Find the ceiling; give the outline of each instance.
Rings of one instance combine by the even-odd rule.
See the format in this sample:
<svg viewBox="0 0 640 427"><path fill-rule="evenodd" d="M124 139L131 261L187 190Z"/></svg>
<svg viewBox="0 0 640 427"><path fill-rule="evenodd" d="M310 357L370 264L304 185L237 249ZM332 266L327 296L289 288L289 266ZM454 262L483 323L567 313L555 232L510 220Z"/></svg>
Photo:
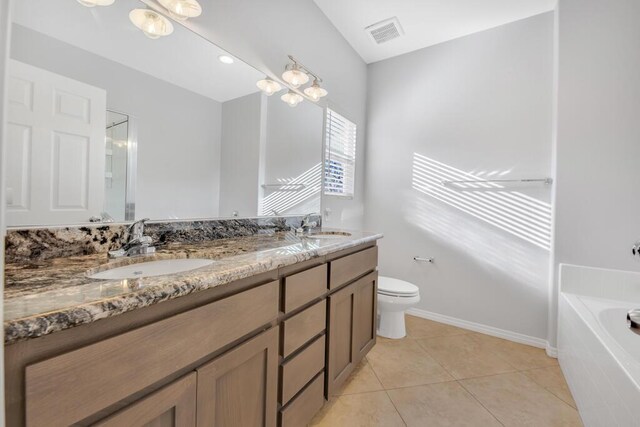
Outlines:
<svg viewBox="0 0 640 427"><path fill-rule="evenodd" d="M367 64L372 63L474 33L549 11L555 8L556 0L366 0L313 0ZM397 17L404 31L404 36L377 45L366 31L365 27L392 17Z"/></svg>
<svg viewBox="0 0 640 427"><path fill-rule="evenodd" d="M218 101L222 102L256 92L256 81L265 76L237 58L233 64L222 64L217 57L227 52L174 22L174 33L154 41L148 38L130 22L128 15L130 10L146 6L138 0L118 0L112 6L87 8L72 0L21 0L14 3L13 22L149 75Z"/></svg>

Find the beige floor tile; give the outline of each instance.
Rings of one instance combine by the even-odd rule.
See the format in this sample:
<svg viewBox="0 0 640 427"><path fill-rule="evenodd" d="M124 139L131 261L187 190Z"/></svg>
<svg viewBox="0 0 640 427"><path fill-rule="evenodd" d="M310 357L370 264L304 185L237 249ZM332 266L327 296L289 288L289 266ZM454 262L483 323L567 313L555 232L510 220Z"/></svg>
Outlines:
<svg viewBox="0 0 640 427"><path fill-rule="evenodd" d="M558 365L557 360L546 355L545 350L482 334L473 334L472 337L476 340L484 347L493 351L496 355L504 360L518 370L525 370Z"/></svg>
<svg viewBox="0 0 640 427"><path fill-rule="evenodd" d="M465 335L460 335L425 339L416 341L452 375L457 379L469 378L516 371L517 370L504 360L497 357L491 350L474 339L472 335L469 334Z"/></svg>
<svg viewBox="0 0 640 427"><path fill-rule="evenodd" d="M408 426L427 426L432 427L447 426L474 427L481 426L485 427L500 426L499 422L470 394L456 382L435 384L391 390L387 392L393 403Z"/></svg>
<svg viewBox="0 0 640 427"><path fill-rule="evenodd" d="M396 342L401 341L406 339L406 337L401 339L392 339L379 336L376 337L376 341L377 343L392 342Z"/></svg>
<svg viewBox="0 0 640 427"><path fill-rule="evenodd" d="M367 358L373 370L385 389L413 386L454 380L415 340L400 340L393 342L380 342L369 352Z"/></svg>
<svg viewBox="0 0 640 427"><path fill-rule="evenodd" d="M578 414L576 410L530 379L522 373L511 373L464 380L459 382L470 392L502 423L506 426L538 426L550 427L561 426L565 427L582 425Z"/></svg>
<svg viewBox="0 0 640 427"><path fill-rule="evenodd" d="M385 390L376 376L370 365L365 358L356 368L341 388L336 394L343 395L367 392L378 391Z"/></svg>
<svg viewBox="0 0 640 427"><path fill-rule="evenodd" d="M314 418L310 424L312 426L341 427L386 427L405 426L405 425L385 391L374 392L340 396L334 399L325 406Z"/></svg>
<svg viewBox="0 0 640 427"><path fill-rule="evenodd" d="M427 338L445 336L466 334L472 332L467 330L444 324L421 318L413 316L406 315L405 318L407 333L407 338Z"/></svg>
<svg viewBox="0 0 640 427"><path fill-rule="evenodd" d="M522 373L570 405L575 408L577 407L561 370L559 366L550 366L552 367L540 368L526 371L522 371Z"/></svg>

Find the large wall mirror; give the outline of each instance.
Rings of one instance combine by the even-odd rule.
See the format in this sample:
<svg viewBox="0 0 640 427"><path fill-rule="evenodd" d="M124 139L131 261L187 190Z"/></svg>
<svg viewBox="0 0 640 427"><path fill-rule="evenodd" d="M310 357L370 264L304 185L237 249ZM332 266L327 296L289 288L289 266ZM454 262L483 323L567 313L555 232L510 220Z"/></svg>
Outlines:
<svg viewBox="0 0 640 427"><path fill-rule="evenodd" d="M174 21L174 33L158 39L149 39L129 21L129 11L146 6L138 0L117 0L112 6L88 8L73 0L21 0L14 3L9 70L6 189L8 226L66 225L93 222L118 222L144 218L158 220L300 214L320 211L323 122L323 108L306 101L292 109L277 96L267 97L255 85L265 75ZM221 62L221 56L231 56L233 63Z"/></svg>

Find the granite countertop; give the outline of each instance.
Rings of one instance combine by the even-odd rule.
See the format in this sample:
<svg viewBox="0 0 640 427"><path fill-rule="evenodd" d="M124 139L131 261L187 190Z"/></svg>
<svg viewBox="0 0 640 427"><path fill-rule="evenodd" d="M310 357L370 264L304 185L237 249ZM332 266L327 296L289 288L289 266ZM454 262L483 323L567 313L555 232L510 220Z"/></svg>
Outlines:
<svg viewBox="0 0 640 427"><path fill-rule="evenodd" d="M244 237L214 240L195 244L170 244L158 249L155 255L142 257L108 260L105 254L84 255L30 262L10 263L5 266L5 283L4 320L5 344L41 336L116 315L232 282L237 280L366 243L382 238L381 234L362 232L353 232L347 237L323 238L299 237L290 232L277 232ZM183 273L130 280L108 281L87 278L87 273L139 262L175 258L203 258L215 260L212 265Z"/></svg>

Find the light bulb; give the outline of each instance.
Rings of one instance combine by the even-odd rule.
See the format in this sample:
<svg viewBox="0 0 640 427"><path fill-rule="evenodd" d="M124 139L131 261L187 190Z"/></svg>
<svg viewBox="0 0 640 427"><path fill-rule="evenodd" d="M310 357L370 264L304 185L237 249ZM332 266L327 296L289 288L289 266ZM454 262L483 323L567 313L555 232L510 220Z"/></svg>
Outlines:
<svg viewBox="0 0 640 427"><path fill-rule="evenodd" d="M198 16L202 13L202 9L200 5L197 0L158 0L161 5L168 10L170 15L176 19L181 20L185 20L189 18L193 18Z"/></svg>
<svg viewBox="0 0 640 427"><path fill-rule="evenodd" d="M225 64L233 64L234 62L234 58L228 55L221 55L219 56L218 57L219 61Z"/></svg>
<svg viewBox="0 0 640 427"><path fill-rule="evenodd" d="M103 6L108 6L113 4L115 0L77 0L78 2L84 6L88 7Z"/></svg>
<svg viewBox="0 0 640 427"><path fill-rule="evenodd" d="M129 16L132 23L138 28L143 31L146 36L152 39L154 39L171 34L173 31L173 25L167 18L150 9L135 9L130 12Z"/></svg>
<svg viewBox="0 0 640 427"><path fill-rule="evenodd" d="M307 95L314 101L317 101L322 97L326 96L328 93L324 88L320 87L318 80L316 79L311 86L305 89L304 92Z"/></svg>
<svg viewBox="0 0 640 427"><path fill-rule="evenodd" d="M299 70L297 64L294 64L291 68L286 70L282 75L283 80L290 84L292 87L297 88L302 85L307 83L309 80L309 76L305 73Z"/></svg>
<svg viewBox="0 0 640 427"><path fill-rule="evenodd" d="M287 93L281 96L281 100L288 104L289 106L294 107L298 105L303 99L303 97L299 94L293 91L294 90L289 90Z"/></svg>
<svg viewBox="0 0 640 427"><path fill-rule="evenodd" d="M281 85L277 82L268 77L264 78L266 79L261 80L256 83L257 87L262 91L268 96L270 96L277 92L281 90Z"/></svg>

